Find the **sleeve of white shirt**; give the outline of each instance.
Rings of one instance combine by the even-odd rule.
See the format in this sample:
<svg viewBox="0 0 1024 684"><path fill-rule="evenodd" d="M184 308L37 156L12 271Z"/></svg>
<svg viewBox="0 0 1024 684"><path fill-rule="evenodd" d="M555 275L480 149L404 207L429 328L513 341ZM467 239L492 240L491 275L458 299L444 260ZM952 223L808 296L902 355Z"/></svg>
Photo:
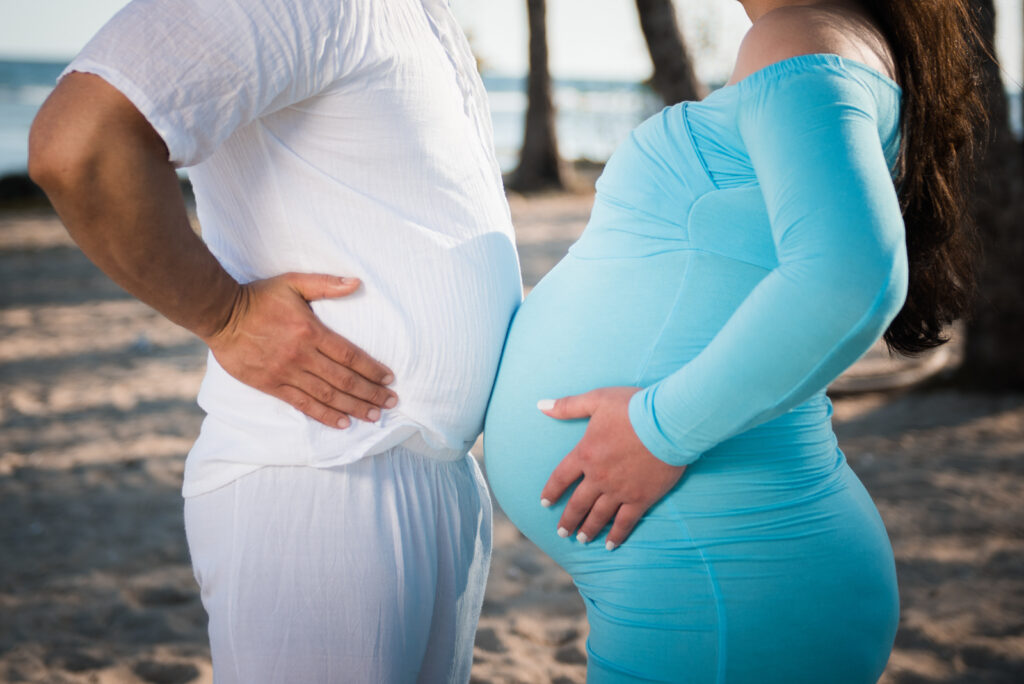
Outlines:
<svg viewBox="0 0 1024 684"><path fill-rule="evenodd" d="M256 119L321 92L342 74L346 30L351 30L351 22L342 20L345 2L337 0L134 0L113 17L91 40L60 76L75 71L97 74L126 96L162 137L168 147L170 160L176 167L192 166L206 158L238 128Z"/></svg>

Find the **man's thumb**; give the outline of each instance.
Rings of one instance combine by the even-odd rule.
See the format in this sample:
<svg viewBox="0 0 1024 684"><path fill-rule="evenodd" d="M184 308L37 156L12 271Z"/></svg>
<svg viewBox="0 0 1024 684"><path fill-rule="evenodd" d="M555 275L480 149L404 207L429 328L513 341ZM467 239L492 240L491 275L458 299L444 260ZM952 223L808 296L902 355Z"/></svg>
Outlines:
<svg viewBox="0 0 1024 684"><path fill-rule="evenodd" d="M307 301L311 301L346 296L355 291L360 286L360 279L351 277L344 277L322 274L289 273L286 277L287 283Z"/></svg>

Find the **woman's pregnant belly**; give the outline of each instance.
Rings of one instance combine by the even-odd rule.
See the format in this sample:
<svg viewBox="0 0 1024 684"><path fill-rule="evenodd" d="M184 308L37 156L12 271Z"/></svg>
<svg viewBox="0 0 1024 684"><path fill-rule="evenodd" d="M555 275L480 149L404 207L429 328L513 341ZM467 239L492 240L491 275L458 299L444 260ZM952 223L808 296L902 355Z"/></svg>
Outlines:
<svg viewBox="0 0 1024 684"><path fill-rule="evenodd" d="M714 681L726 666L729 681L867 681L880 672L892 643L898 608L891 547L876 508L836 447L829 419L831 406L821 393L785 415L721 443L688 468L677 486L647 512L622 548L606 552L603 535L586 545L556 536L556 527L568 494L549 509L539 505L540 492L554 468L584 435L586 420L556 421L538 412L535 402L614 385L646 385L668 375L700 352L765 273L763 269L705 252L679 251L637 259L582 259L569 255L540 282L517 312L509 333L485 422L484 453L488 481L500 506L521 531L569 572L585 598L591 627L589 648L592 667L619 666L634 674L664 666L684 668L664 681ZM852 673L848 679L831 679L837 662ZM791 647L818 655L793 661ZM803 662L799 677L787 668L794 662ZM773 668L777 678L762 678Z"/></svg>
<svg viewBox="0 0 1024 684"><path fill-rule="evenodd" d="M556 421L537 411L536 402L543 398L557 398L607 386L645 386L672 373L700 352L765 273L764 269L706 252L679 250L641 258L582 259L569 254L532 291L518 311L511 326L488 409L485 430L485 457L490 483L502 506L511 517L537 508L541 488L553 469L583 436L586 421Z"/></svg>
<svg viewBox="0 0 1024 684"><path fill-rule="evenodd" d="M528 536L541 519L554 531L553 511L539 508L540 492L552 471L583 437L587 420L560 421L545 416L536 407L537 400L578 394L606 386L647 386L671 374L700 353L765 274L765 269L723 256L695 250L681 250L640 258L581 259L569 254L544 278L524 301L511 324L486 416L483 445L488 478L499 504ZM724 440L691 465L675 490L686 492L673 506L684 514L702 517L734 515L745 510L783 509L817 499L842 486L841 472L847 469L831 428L831 404L821 392L784 415Z"/></svg>

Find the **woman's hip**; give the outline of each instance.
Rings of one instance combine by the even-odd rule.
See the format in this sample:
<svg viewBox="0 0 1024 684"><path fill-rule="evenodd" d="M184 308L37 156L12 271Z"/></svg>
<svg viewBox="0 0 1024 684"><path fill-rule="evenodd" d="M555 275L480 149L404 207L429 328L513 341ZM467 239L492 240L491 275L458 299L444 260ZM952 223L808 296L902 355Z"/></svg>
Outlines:
<svg viewBox="0 0 1024 684"><path fill-rule="evenodd" d="M603 546L603 536L587 544L555 534L561 507L541 508L512 520L571 575L584 598L591 627L589 647L594 681L631 681L637 678L677 682L872 682L879 676L892 646L898 615L898 599L892 551L877 511L851 471L844 469L825 496L807 496L789 506L746 508L732 496L725 481L721 490L722 510L695 512L686 508L686 479L644 517L624 544L610 553Z"/></svg>

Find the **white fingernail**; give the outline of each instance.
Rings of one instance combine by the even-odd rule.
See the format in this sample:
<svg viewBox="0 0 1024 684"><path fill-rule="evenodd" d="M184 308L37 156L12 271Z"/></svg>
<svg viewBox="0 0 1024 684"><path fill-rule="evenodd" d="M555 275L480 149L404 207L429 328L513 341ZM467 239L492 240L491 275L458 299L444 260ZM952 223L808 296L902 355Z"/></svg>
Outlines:
<svg viewBox="0 0 1024 684"><path fill-rule="evenodd" d="M563 527L558 527L557 532L558 536L564 538L568 537L569 533L567 529Z"/></svg>
<svg viewBox="0 0 1024 684"><path fill-rule="evenodd" d="M578 542L582 543L586 543L589 541L589 537L583 532L582 531L577 534L576 538Z"/></svg>
<svg viewBox="0 0 1024 684"><path fill-rule="evenodd" d="M606 541L605 548L609 551L613 551L616 547L617 549L617 544L611 541Z"/></svg>
<svg viewBox="0 0 1024 684"><path fill-rule="evenodd" d="M541 498L540 503L542 506L546 508L551 506L552 502L546 498Z"/></svg>
<svg viewBox="0 0 1024 684"><path fill-rule="evenodd" d="M337 420L337 426L342 429L347 428L350 424L350 419L344 416Z"/></svg>
<svg viewBox="0 0 1024 684"><path fill-rule="evenodd" d="M537 402L537 408L542 411L546 411L551 410L555 407L555 400L551 399L542 399Z"/></svg>

